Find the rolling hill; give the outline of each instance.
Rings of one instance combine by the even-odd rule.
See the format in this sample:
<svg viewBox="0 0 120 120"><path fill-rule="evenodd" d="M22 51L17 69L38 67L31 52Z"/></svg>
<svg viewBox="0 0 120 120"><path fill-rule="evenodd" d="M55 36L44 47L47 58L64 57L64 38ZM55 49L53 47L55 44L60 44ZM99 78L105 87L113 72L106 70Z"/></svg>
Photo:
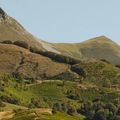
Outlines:
<svg viewBox="0 0 120 120"><path fill-rule="evenodd" d="M30 33L26 31L24 27L18 23L15 19L9 16L0 8L0 40L1 42L7 40L11 40L12 42L19 41L24 41L30 46L38 48L40 50L48 50L59 53L56 49L55 50L53 45L52 47L52 44L45 42L42 40L38 39Z"/></svg>
<svg viewBox="0 0 120 120"><path fill-rule="evenodd" d="M112 79L116 77L119 72L119 69L111 65L110 63L114 64L115 65L119 65L120 59L120 46L118 45L108 38L104 36L97 37L80 43L66 44L68 43L49 43L42 40L39 40L33 36L33 35L28 32L14 19L9 16L1 9L0 10L0 43L0 63L1 61L0 68L0 73L3 74L8 74L15 75L19 74L21 75L26 79L63 79L82 79L87 73L86 68L88 67L86 66L83 67L84 64L90 64L87 66L91 65L90 68L93 71L97 71L94 65L98 62L100 65L105 63L105 66L109 66L104 68L107 70L105 71L109 71L109 68L114 71L117 69L118 73L116 72L115 71L114 76L110 78ZM22 44L23 46L19 45L14 42L23 42ZM86 63L90 58L93 62ZM24 46L23 43L27 44L27 50ZM93 76L91 72L89 76ZM105 76L106 79L109 76ZM12 42L10 43L6 43L7 40L7 42ZM95 74L94 76L97 77ZM96 59L97 62L95 62ZM93 70L91 68L93 67ZM97 70L100 71L100 69ZM79 70L78 68L79 65Z"/></svg>
<svg viewBox="0 0 120 120"><path fill-rule="evenodd" d="M120 116L120 68L115 65L120 65L120 46L108 38L104 36L97 37L80 43L49 43L45 41L38 39L28 32L14 19L6 14L1 8L0 10L0 115L0 119L17 120L83 120L119 120Z"/></svg>
<svg viewBox="0 0 120 120"><path fill-rule="evenodd" d="M22 74L22 77L23 75L25 79L38 79L36 80L45 79L50 79L54 77L56 77L62 74L66 75L66 74L71 76L73 78L79 76L75 72L70 70L70 65L63 63L56 62L52 60L48 57L43 56L39 54L33 53L28 50L21 47L15 46L17 45L7 44L0 44L0 74L12 74L10 75Z"/></svg>
<svg viewBox="0 0 120 120"><path fill-rule="evenodd" d="M80 43L73 44L69 44L59 43L54 45L63 53L63 54L72 56L73 57L81 59L105 59L112 63L113 64L118 64L119 66L120 62L119 63L120 59L120 46L118 45L114 42L108 38L104 36L99 36L101 37L97 37Z"/></svg>
<svg viewBox="0 0 120 120"><path fill-rule="evenodd" d="M82 60L91 58L98 59L105 59L113 64L118 65L120 64L120 46L108 38L104 36L97 37L80 43L49 43L40 39L37 38L33 35L25 30L25 28L21 25L13 18L9 16L1 9L0 10L0 42L8 40L10 40L13 42L18 41L22 41L26 42L29 46L30 47L34 47L42 51L50 51L59 54L73 57Z"/></svg>

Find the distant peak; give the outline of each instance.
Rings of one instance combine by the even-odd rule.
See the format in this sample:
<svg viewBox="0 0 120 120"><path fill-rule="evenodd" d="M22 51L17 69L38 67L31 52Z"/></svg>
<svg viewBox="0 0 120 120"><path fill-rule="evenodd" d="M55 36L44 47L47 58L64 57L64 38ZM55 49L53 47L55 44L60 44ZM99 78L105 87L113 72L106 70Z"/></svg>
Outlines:
<svg viewBox="0 0 120 120"><path fill-rule="evenodd" d="M103 44L118 44L116 43L109 38L105 36L101 35L103 36L97 36L99 37L92 38L81 43L88 44L89 43L90 44L94 44L98 43Z"/></svg>
<svg viewBox="0 0 120 120"><path fill-rule="evenodd" d="M106 40L111 40L109 38L103 35L101 36L100 36L93 38L93 39Z"/></svg>
<svg viewBox="0 0 120 120"><path fill-rule="evenodd" d="M105 42L113 42L111 39L105 36L100 36L96 37L88 40L92 41Z"/></svg>
<svg viewBox="0 0 120 120"><path fill-rule="evenodd" d="M99 42L113 42L111 39L105 36L100 36L92 39Z"/></svg>
<svg viewBox="0 0 120 120"><path fill-rule="evenodd" d="M1 7L0 9L0 20L5 20L6 18L6 13Z"/></svg>

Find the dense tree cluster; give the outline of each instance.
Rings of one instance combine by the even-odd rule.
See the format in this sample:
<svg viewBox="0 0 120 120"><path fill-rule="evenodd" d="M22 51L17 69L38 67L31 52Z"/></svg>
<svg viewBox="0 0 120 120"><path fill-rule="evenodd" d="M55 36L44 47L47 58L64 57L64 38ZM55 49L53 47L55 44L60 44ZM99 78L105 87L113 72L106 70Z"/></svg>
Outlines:
<svg viewBox="0 0 120 120"><path fill-rule="evenodd" d="M0 100L4 101L5 102L12 103L10 104L15 104L19 105L20 103L20 101L18 99L11 95L11 96L2 95L1 97L0 95Z"/></svg>
<svg viewBox="0 0 120 120"><path fill-rule="evenodd" d="M31 101L28 105L29 108L37 108L35 107L39 108L40 107L39 102L40 104L40 101L34 98L31 98Z"/></svg>
<svg viewBox="0 0 120 120"><path fill-rule="evenodd" d="M64 112L70 115L75 115L77 113L76 109L72 106L68 104L58 102L53 105L53 109L54 113L56 111Z"/></svg>
<svg viewBox="0 0 120 120"><path fill-rule="evenodd" d="M77 111L80 113L86 116L86 120L120 120L120 100L116 100L112 103L104 103L100 101L88 102L84 103L84 105Z"/></svg>
<svg viewBox="0 0 120 120"><path fill-rule="evenodd" d="M17 88L19 88L20 87L21 89L21 84L17 84L17 83L22 83L20 81L18 82L18 80L14 77L8 74L3 74L5 75L1 75L0 78L0 91L3 92L5 91L5 87L10 87L12 84L12 87ZM11 94L6 95L2 94L4 95L0 95L0 100L4 102L7 102L13 104L20 104L20 100L16 98L16 97Z"/></svg>
<svg viewBox="0 0 120 120"><path fill-rule="evenodd" d="M79 61L81 60L78 60L68 56L66 56L59 54L48 51L41 51L37 52L37 53L50 58L55 61L68 64L73 65L81 62Z"/></svg>
<svg viewBox="0 0 120 120"><path fill-rule="evenodd" d="M39 54L50 58L55 61L68 64L73 65L81 62L80 61L80 60L73 58L69 56L66 56L59 54L49 51L42 51L35 47L30 47L29 49L31 52Z"/></svg>
<svg viewBox="0 0 120 120"><path fill-rule="evenodd" d="M76 65L75 65L71 67L71 70L84 77L85 78L86 77L86 73L85 73L84 69Z"/></svg>

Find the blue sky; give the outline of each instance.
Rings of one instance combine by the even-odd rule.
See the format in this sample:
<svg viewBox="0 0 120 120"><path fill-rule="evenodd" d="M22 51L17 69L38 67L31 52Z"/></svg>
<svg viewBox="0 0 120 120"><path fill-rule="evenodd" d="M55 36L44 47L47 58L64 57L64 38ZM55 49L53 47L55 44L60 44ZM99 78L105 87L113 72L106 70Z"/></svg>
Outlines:
<svg viewBox="0 0 120 120"><path fill-rule="evenodd" d="M0 6L11 16L17 19L28 31L32 33L36 36L44 40L51 42L80 42L87 39L102 35L104 35L110 38L120 44L120 0L0 0Z"/></svg>

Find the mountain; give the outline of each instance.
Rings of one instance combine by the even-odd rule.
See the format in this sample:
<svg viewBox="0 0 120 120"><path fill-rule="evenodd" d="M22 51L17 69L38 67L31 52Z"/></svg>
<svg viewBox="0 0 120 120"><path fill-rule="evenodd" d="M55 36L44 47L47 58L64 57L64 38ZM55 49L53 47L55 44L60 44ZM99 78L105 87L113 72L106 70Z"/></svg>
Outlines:
<svg viewBox="0 0 120 120"><path fill-rule="evenodd" d="M38 79L36 80L44 79L48 79L59 76L59 75L64 74L64 77L67 74L73 78L78 76L77 74L70 70L69 64L67 64L56 62L47 57L40 55L41 54L32 53L28 50L17 46L16 45L6 44L0 44L0 74L21 74L27 79Z"/></svg>
<svg viewBox="0 0 120 120"><path fill-rule="evenodd" d="M120 46L108 38L104 36L97 37L80 43L49 43L40 39L37 38L30 33L25 30L15 19L9 16L1 9L0 10L0 41L10 40L13 42L18 41L22 41L26 42L31 48L31 46L37 48L38 50L45 51L50 51L59 54L67 56L70 56L82 60L91 58L98 59L105 59L113 64L118 65L120 64Z"/></svg>
<svg viewBox="0 0 120 120"><path fill-rule="evenodd" d="M53 45L52 47L52 44L45 42L39 39L38 39L30 33L26 31L24 27L19 24L15 19L9 16L0 8L0 40L1 42L7 40L11 40L12 42L19 41L25 41L29 46L30 48L30 46L35 47L40 50L48 50L59 53L56 49L55 50Z"/></svg>
<svg viewBox="0 0 120 120"><path fill-rule="evenodd" d="M9 16L0 8L0 119L13 120L48 120L62 120L60 119L69 120L110 120L119 120L120 116L120 67L114 65L120 65L120 46L118 45L108 38L104 36L97 37L80 43L67 44L63 43L49 43L45 41L38 39L28 32L14 19Z"/></svg>
<svg viewBox="0 0 120 120"><path fill-rule="evenodd" d="M76 58L83 59L92 59L90 58L97 59L104 59L116 65L117 63L119 66L120 62L120 46L118 45L114 42L108 38L104 36L99 36L101 37L97 37L80 43L73 44L69 44L59 43L54 45L58 48L58 51L59 49L62 53L62 54L71 56Z"/></svg>

